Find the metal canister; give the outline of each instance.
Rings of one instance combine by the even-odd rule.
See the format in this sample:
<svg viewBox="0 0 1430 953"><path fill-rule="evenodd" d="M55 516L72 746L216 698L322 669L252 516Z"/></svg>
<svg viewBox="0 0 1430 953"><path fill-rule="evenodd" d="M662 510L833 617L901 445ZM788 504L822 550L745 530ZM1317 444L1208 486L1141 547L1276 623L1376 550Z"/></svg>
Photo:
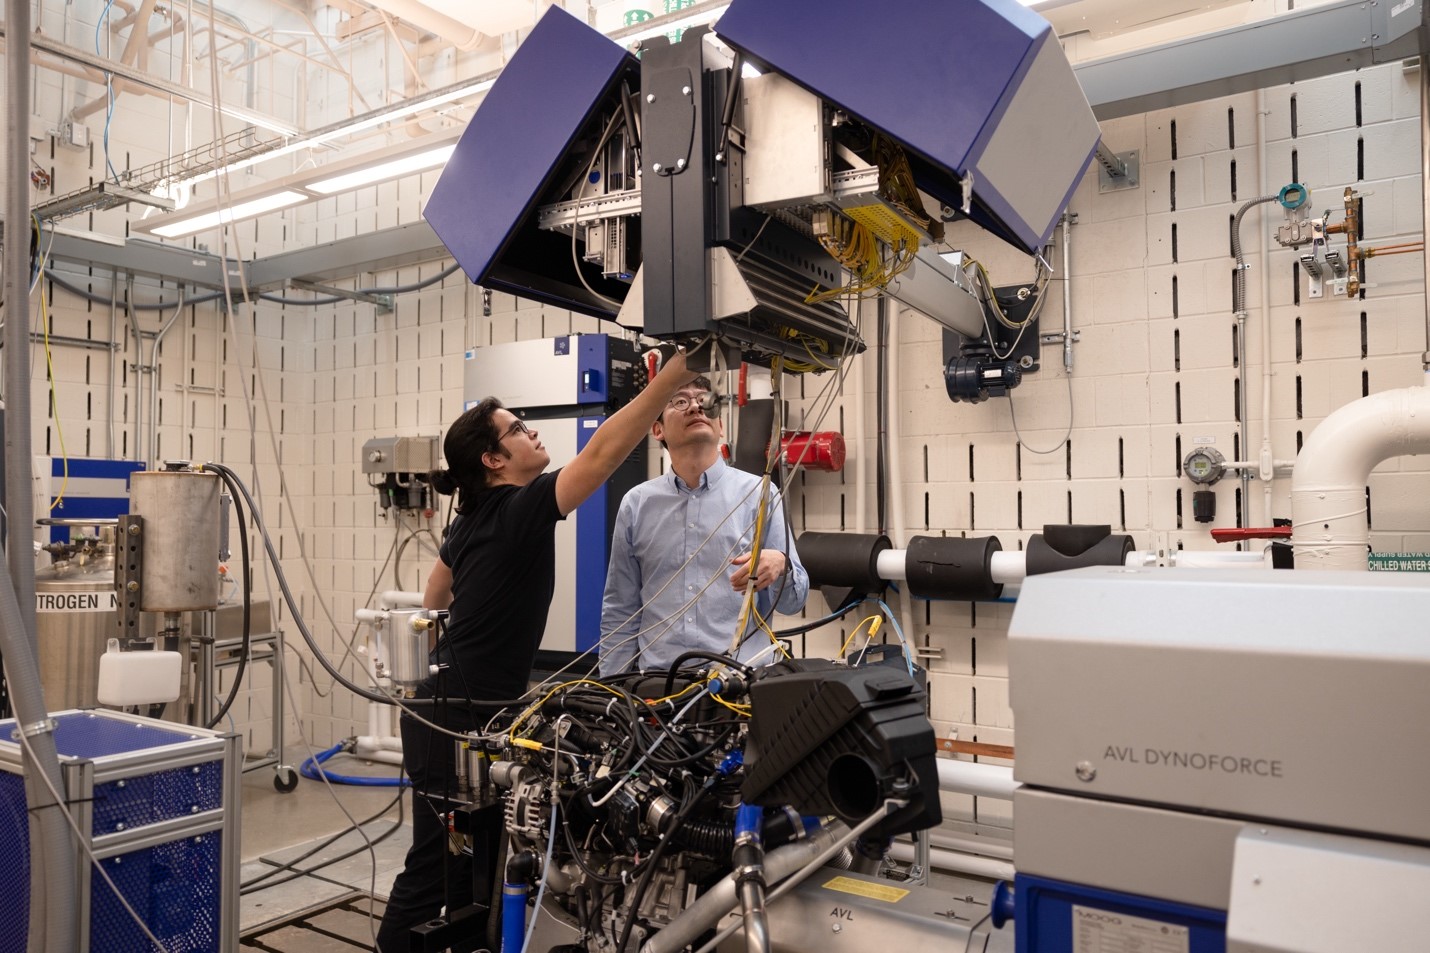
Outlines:
<svg viewBox="0 0 1430 953"><path fill-rule="evenodd" d="M114 585L114 561L112 552L86 561L67 560L36 572L37 655L47 710L53 711L96 706L99 659L105 651L107 639L114 635L116 608Z"/></svg>
<svg viewBox="0 0 1430 953"><path fill-rule="evenodd" d="M428 678L430 674L429 651L429 634L432 625L424 609L393 609L389 614L388 649L388 674L395 684L406 687L416 686Z"/></svg>
<svg viewBox="0 0 1430 953"><path fill-rule="evenodd" d="M135 472L131 478L130 511L143 517L143 579L140 608L148 612L179 612L215 609L219 603L220 581L218 570L220 547L220 478L214 473L184 469L167 469L148 472Z"/></svg>

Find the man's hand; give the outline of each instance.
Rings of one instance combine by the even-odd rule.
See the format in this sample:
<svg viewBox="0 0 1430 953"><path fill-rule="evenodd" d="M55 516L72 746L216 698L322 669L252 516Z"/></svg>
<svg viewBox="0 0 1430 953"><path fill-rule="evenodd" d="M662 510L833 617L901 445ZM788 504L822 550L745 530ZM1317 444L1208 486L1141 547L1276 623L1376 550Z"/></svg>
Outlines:
<svg viewBox="0 0 1430 953"><path fill-rule="evenodd" d="M758 566L754 574L755 590L762 591L776 581L787 571L788 563L786 555L782 552L765 549L760 552ZM738 592L744 591L750 579L750 565L751 553L745 553L731 559L732 564L739 567L731 576L732 589Z"/></svg>

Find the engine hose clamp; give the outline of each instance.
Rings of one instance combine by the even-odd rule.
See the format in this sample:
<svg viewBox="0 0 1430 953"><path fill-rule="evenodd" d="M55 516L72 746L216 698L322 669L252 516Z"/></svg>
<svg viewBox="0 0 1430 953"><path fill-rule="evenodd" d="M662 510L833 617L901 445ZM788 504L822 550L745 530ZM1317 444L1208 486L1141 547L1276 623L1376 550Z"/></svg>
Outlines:
<svg viewBox="0 0 1430 953"><path fill-rule="evenodd" d="M11 733L11 740L19 741L22 735L26 738L32 738L40 734L52 732L56 729L57 725L56 721L47 717L27 725L18 725Z"/></svg>
<svg viewBox="0 0 1430 953"><path fill-rule="evenodd" d="M738 833L735 837L733 842L736 847L747 845L752 845L759 846L761 843L761 838L759 832L755 830L749 830Z"/></svg>
<svg viewBox="0 0 1430 953"><path fill-rule="evenodd" d="M735 869L737 886L750 882L756 882L763 886L765 883L763 871L763 866L760 864L747 864Z"/></svg>
<svg viewBox="0 0 1430 953"><path fill-rule="evenodd" d="M800 840L808 836L803 819L797 810L790 805L784 805L781 809L791 824L794 832L791 838L793 840Z"/></svg>

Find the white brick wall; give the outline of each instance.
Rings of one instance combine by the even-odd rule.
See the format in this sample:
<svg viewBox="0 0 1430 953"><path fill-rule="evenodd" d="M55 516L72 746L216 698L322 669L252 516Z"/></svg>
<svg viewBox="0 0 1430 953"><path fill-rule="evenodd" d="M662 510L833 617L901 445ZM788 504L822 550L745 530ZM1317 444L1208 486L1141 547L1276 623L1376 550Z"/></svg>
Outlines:
<svg viewBox="0 0 1430 953"><path fill-rule="evenodd" d="M1110 121L1103 132L1114 151L1140 151L1142 186L1103 195L1091 171L1074 194L1070 288L1077 343L1070 389L1058 346L1043 349L1042 369L1013 394L1025 447L1019 448L1006 401L954 405L943 396L938 327L912 315L899 321L900 487L910 533L999 536L1005 549L1017 549L1050 521L1107 522L1142 546L1212 548L1206 528L1191 519L1190 484L1178 474L1179 457L1205 437L1231 459L1237 448L1228 224L1238 204L1257 194L1256 95L1250 94ZM398 533L359 474L360 445L374 435L438 434L462 407L462 354L467 347L602 328L595 321L496 293L484 317L480 296L460 274L400 300L391 315L352 302L317 309L258 303L257 323L240 307L235 346L214 303L186 308L160 355L159 455L222 460L262 486L264 512L314 635L335 662L371 589L421 586L432 555L411 544L399 569L379 572ZM1365 300L1310 300L1293 282L1294 253L1271 244L1268 275L1260 273L1261 213L1246 215L1249 400L1253 449L1260 444L1260 288L1267 281L1271 304L1272 436L1277 457L1289 459L1323 416L1363 394L1419 383L1426 331L1421 258L1411 255L1369 261ZM1290 181L1293 162L1317 209L1338 208L1344 185L1362 189L1369 244L1418 239L1421 231L1417 75L1397 64L1265 91L1269 192ZM1007 604L913 603L911 641L932 650L933 716L940 729L970 740L1013 742L1006 679ZM437 175L430 173L276 214L234 229L243 256L259 256L416 220ZM873 482L873 367L866 354L864 398L870 435L853 434L855 394L844 394L823 425L843 419L851 461L843 474L808 474L791 493L797 529L854 529L854 460L864 453ZM107 455L108 359L103 351L55 347L59 418L70 454ZM1371 478L1373 545L1380 550L1430 550L1429 463L1410 459L1386 462ZM295 679L305 729L317 745L366 729L364 707L338 691L323 697ZM138 388L133 337L120 309L115 454L133 456ZM949 242L983 260L999 285L1026 280L1033 273L1027 258L969 226L952 227ZM53 292L53 333L106 341L109 307ZM45 147L38 159L55 171L58 194L103 174L101 158ZM125 97L115 139L141 164L143 120L165 122L156 100ZM36 371L36 452L60 452L41 371ZM254 466L242 382L258 383L250 367L255 346L271 412L257 406ZM348 288L405 284L428 278L445 262L348 279ZM852 629L853 620L807 637L808 652L833 652ZM1238 482L1217 484L1219 526L1236 520ZM262 734L267 694L257 689L237 719ZM1043 313L1046 328L1061 321L1064 283L1058 275ZM821 379L810 380L791 419L807 427ZM136 299L173 302L175 289L139 279ZM1072 393L1071 478L1065 449L1043 457L1028 451L1056 446L1066 428ZM1289 482L1274 483L1274 516L1288 516ZM326 79L314 86L337 108L348 93ZM286 608L278 613L296 653L307 654ZM1253 483L1249 519L1262 523L1260 486ZM318 582L315 587L299 559L300 532ZM278 499L279 459L295 511ZM109 275L94 275L91 289L108 297ZM995 823L1006 814L982 804L978 816ZM41 104L59 101L52 83L38 94ZM275 82L274 98L292 94L293 82ZM136 320L152 330L159 316L145 311ZM1268 231L1281 219L1273 205L1265 213ZM1357 83L1363 124L1353 124ZM864 519L874 527L872 486ZM805 615L824 611L817 594Z"/></svg>

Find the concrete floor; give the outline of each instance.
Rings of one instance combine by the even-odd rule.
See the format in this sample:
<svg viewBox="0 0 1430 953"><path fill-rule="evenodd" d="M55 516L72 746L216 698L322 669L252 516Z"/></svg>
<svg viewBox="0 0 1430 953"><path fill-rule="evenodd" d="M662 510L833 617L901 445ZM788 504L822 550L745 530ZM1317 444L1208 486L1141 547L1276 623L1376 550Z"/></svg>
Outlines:
<svg viewBox="0 0 1430 953"><path fill-rule="evenodd" d="M285 795L274 790L272 767L250 770L243 778L241 881L247 885L266 874L273 875L241 897L240 923L244 950L256 953L346 953L373 949L373 936L394 877L400 870L410 842L411 792L403 793L401 824L394 801L396 789L342 785L302 779L294 791ZM952 897L984 898L992 888L988 884L934 872L929 886ZM366 763L340 754L326 764L330 772L351 776L395 778L396 766ZM574 932L549 915L538 918L532 949L543 950L575 940ZM385 833L392 832L370 849L362 838L350 832L315 851L328 836L348 829L351 818L367 822L388 806L392 808L363 827L369 839L376 840ZM991 937L981 933L975 948L1011 949L1012 938L996 930ZM278 869L287 862L313 871L296 876ZM289 763L297 766L308 753L291 749ZM352 856L325 866L326 861L350 852Z"/></svg>
<svg viewBox="0 0 1430 953"><path fill-rule="evenodd" d="M410 844L411 790L402 797L403 821L399 826L395 788L355 786L300 779L296 790L286 794L274 790L274 770L270 767L252 770L243 777L240 882L253 885L240 899L240 929L245 937L262 934L245 949L285 950L284 938L295 930L270 931L276 924L342 903L338 910L321 913L318 919L332 935L322 941L336 945L313 946L321 937L312 934L292 949L371 949L371 934L382 907L377 904L370 924L368 896L384 901ZM326 764L330 771L344 776L396 778L396 766L367 763L339 754ZM350 832L307 857L302 857L331 835L348 829L352 822L369 821L363 829L370 841L392 832L369 850L363 838ZM287 862L312 872L299 875L277 869ZM308 752L290 748L290 763L297 766ZM325 866L327 861L354 850L352 856Z"/></svg>

